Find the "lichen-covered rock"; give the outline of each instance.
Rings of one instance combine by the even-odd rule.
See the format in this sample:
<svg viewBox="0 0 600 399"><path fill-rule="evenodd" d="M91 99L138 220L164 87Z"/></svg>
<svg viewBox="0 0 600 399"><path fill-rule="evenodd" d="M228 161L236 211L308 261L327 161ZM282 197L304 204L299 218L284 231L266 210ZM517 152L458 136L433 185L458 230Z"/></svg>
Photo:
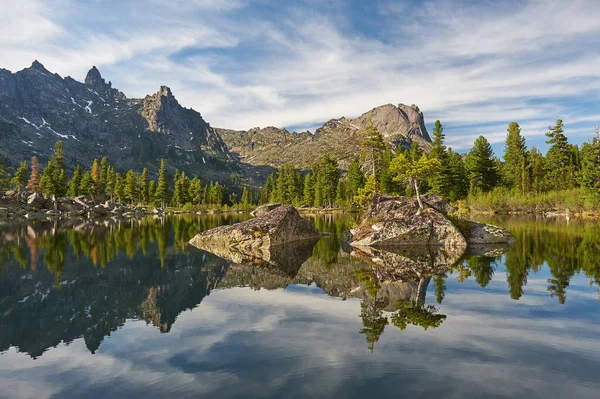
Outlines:
<svg viewBox="0 0 600 399"><path fill-rule="evenodd" d="M452 247L466 247L467 243L463 235L453 223L441 213L425 203L425 208L421 211L415 198L395 197L384 195L375 195L373 199L365 219L359 227L352 230L352 246L398 246L433 245Z"/></svg>
<svg viewBox="0 0 600 399"><path fill-rule="evenodd" d="M459 209L451 205L437 194L429 193L421 196L422 201L428 204L428 205L441 212L445 212L449 214L457 212Z"/></svg>
<svg viewBox="0 0 600 399"><path fill-rule="evenodd" d="M501 227L473 221L469 221L469 229L464 234L469 245L501 244L513 244L515 241L514 237L505 229Z"/></svg>
<svg viewBox="0 0 600 399"><path fill-rule="evenodd" d="M275 203L271 204L268 204L257 207L254 211L250 212L253 217L258 217L266 215L266 214L282 205L281 203Z"/></svg>
<svg viewBox="0 0 600 399"><path fill-rule="evenodd" d="M278 245L321 237L322 233L318 230L307 220L301 217L296 209L290 206L281 206L262 216L232 225L218 227L201 233L192 238L190 244L202 249L216 246L234 248L245 251L252 249L261 249L265 250Z"/></svg>

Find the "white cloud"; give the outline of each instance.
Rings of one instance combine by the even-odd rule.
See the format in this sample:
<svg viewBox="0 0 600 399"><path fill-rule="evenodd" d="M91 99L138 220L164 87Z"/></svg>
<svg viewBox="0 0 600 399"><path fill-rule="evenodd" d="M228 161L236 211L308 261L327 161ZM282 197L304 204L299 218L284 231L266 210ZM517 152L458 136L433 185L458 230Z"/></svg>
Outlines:
<svg viewBox="0 0 600 399"><path fill-rule="evenodd" d="M8 21L0 31L0 65L15 70L29 65L36 57L53 71L81 79L92 64L99 66L105 77L130 96L141 96L156 91L161 84L170 85L182 105L198 109L213 126L245 129L256 126L311 126L335 117L354 117L380 104L401 102L419 104L429 124L440 118L446 127L447 141L466 150L472 138L490 131L490 142L502 142L506 125L514 119L529 128L522 131L536 143L548 124L559 116L574 129L566 132L581 140L585 130L598 123L597 111L577 104L597 98L600 91L600 57L592 50L600 45L600 25L597 21L600 3L590 0L569 2L532 0L515 3L480 4L458 0L429 1L417 7L405 3L379 2L370 16L364 16L363 31L346 2L332 1L325 5L307 1L290 7L274 7L243 1L198 0L190 2L160 2L149 8L135 3L114 3L101 7L63 1L59 15L39 1L9 2L7 8Z"/></svg>

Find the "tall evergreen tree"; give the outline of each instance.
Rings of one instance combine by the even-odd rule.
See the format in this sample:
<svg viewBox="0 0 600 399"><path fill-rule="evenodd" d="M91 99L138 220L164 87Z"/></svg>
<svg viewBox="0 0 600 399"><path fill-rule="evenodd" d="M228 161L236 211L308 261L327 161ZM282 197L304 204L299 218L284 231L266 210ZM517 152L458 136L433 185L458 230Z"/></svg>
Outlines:
<svg viewBox="0 0 600 399"><path fill-rule="evenodd" d="M109 200L114 201L115 194L116 176L114 168L108 166L107 171L105 192L107 196L111 199Z"/></svg>
<svg viewBox="0 0 600 399"><path fill-rule="evenodd" d="M361 159L366 163L371 165L373 175L376 175L377 169L377 162L379 154L386 149L386 145L381 134L373 124L370 116L364 130L360 133L361 143Z"/></svg>
<svg viewBox="0 0 600 399"><path fill-rule="evenodd" d="M196 177L194 177L190 182L190 186L188 191L189 197L191 202L195 204L200 205L202 201L202 190L203 192L201 181Z"/></svg>
<svg viewBox="0 0 600 399"><path fill-rule="evenodd" d="M134 170L130 170L125 174L124 191L124 199L132 204L139 200L139 179L137 174Z"/></svg>
<svg viewBox="0 0 600 399"><path fill-rule="evenodd" d="M595 137L589 142L583 144L581 152L582 153L581 168L581 186L587 196L593 200L596 204L600 198L600 132L598 128L596 128Z"/></svg>
<svg viewBox="0 0 600 399"><path fill-rule="evenodd" d="M340 177L337 160L327 155L326 155L319 164L319 169L316 176L315 187L315 205L321 207L332 207L335 203L337 184Z"/></svg>
<svg viewBox="0 0 600 399"><path fill-rule="evenodd" d="M149 204L150 202L149 188L148 175L148 169L144 167L140 178L140 197L142 203L145 204Z"/></svg>
<svg viewBox="0 0 600 399"><path fill-rule="evenodd" d="M41 190L40 185L41 174L40 173L40 168L37 156L33 155L31 159L31 172L29 180L26 187L30 192L38 192Z"/></svg>
<svg viewBox="0 0 600 399"><path fill-rule="evenodd" d="M94 159L90 172L90 174L92 181L92 185L91 194L95 196L101 195L104 191L104 186L101 177L101 170L100 165L97 159Z"/></svg>
<svg viewBox="0 0 600 399"><path fill-rule="evenodd" d="M158 175L159 175L155 194L156 200L161 202L161 206L164 210L166 204L169 199L170 193L166 175L166 169L165 160L161 158L161 164Z"/></svg>
<svg viewBox="0 0 600 399"><path fill-rule="evenodd" d="M530 175L528 166L527 153L525 139L521 134L521 128L517 122L511 122L507 129L507 134L505 143L504 162L502 169L502 175L504 184L510 189L515 189L524 194L529 188L529 179Z"/></svg>
<svg viewBox="0 0 600 399"><path fill-rule="evenodd" d="M434 125L432 147L428 158L434 158L439 160L440 164L440 168L438 172L429 179L431 190L443 197L449 199L452 188L452 177L449 168L449 159L446 147L444 143L445 139L441 122L437 119Z"/></svg>
<svg viewBox="0 0 600 399"><path fill-rule="evenodd" d="M26 184L28 179L27 175L29 168L27 161L22 161L19 167L16 171L14 176L12 180L12 184L19 194L20 194L23 188Z"/></svg>
<svg viewBox="0 0 600 399"><path fill-rule="evenodd" d="M549 139L545 142L551 146L546 155L546 165L547 169L546 174L548 185L556 190L572 187L574 182L569 179L570 171L572 167L572 149L564 132L564 127L562 119L557 119L555 126L549 126L549 131L545 134Z"/></svg>
<svg viewBox="0 0 600 399"><path fill-rule="evenodd" d="M454 152L451 148L448 148L448 171L451 181L451 187L449 197L450 202L465 198L467 196L469 189L469 182L467 173L462 156L458 153Z"/></svg>
<svg viewBox="0 0 600 399"><path fill-rule="evenodd" d="M303 201L304 205L309 206L313 206L315 202L315 187L313 175L309 172L305 177L304 181L303 194Z"/></svg>
<svg viewBox="0 0 600 399"><path fill-rule="evenodd" d="M543 156L540 151L533 146L528 153L527 159L529 164L530 178L530 188L534 193L538 194L544 191L545 187L544 185L545 175L545 161Z"/></svg>
<svg viewBox="0 0 600 399"><path fill-rule="evenodd" d="M72 177L68 185L67 196L72 197L74 197L79 195L79 188L81 184L82 176L82 169L81 165L77 165L75 169Z"/></svg>
<svg viewBox="0 0 600 399"><path fill-rule="evenodd" d="M470 183L470 192L474 194L480 192L486 192L491 190L497 185L499 178L499 174L496 161L494 157L493 151L491 146L485 137L479 136L475 141L474 145L467 156L465 163Z"/></svg>
<svg viewBox="0 0 600 399"><path fill-rule="evenodd" d="M0 190L6 190L10 188L10 179L11 181L10 172L9 174L8 169L4 164L4 162L2 157L0 154Z"/></svg>
<svg viewBox="0 0 600 399"><path fill-rule="evenodd" d="M359 188L365 187L366 180L364 174L361 169L360 162L356 159L352 161L352 162L349 168L347 176L347 198L354 198L358 193Z"/></svg>
<svg viewBox="0 0 600 399"><path fill-rule="evenodd" d="M54 153L45 168L42 175L40 184L43 191L46 195L51 196L54 200L56 210L58 206L57 198L65 195L67 190L65 166L64 161L64 148L61 141L56 141L54 149Z"/></svg>
<svg viewBox="0 0 600 399"><path fill-rule="evenodd" d="M240 202L243 206L251 206L252 204L252 198L251 193L245 185L243 188L243 189Z"/></svg>
<svg viewBox="0 0 600 399"><path fill-rule="evenodd" d="M93 194L93 186L94 182L90 171L85 171L81 176L81 178L78 190L78 195L88 195Z"/></svg>

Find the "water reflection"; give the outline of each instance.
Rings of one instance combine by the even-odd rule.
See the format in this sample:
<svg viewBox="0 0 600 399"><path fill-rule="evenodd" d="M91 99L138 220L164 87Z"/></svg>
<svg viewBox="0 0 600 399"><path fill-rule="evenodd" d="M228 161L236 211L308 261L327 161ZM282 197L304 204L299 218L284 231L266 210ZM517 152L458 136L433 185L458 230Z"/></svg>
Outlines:
<svg viewBox="0 0 600 399"><path fill-rule="evenodd" d="M244 215L210 215L206 216L153 219L123 223L108 221L91 226L40 223L26 226L2 226L0 250L0 353L13 346L35 358L41 356L47 349L82 337L90 353L96 352L103 340L131 319L144 320L163 333L169 332L179 315L186 310L196 308L212 290L239 287L270 290L298 285L315 286L334 298L359 298L362 333L371 352L389 325L404 330L411 325L425 330L439 328L448 317L437 309L444 302L449 278L455 278L460 284L472 278L482 289L487 287L500 266L505 268L509 297L517 301L524 296L528 276L540 272L544 265L548 266L547 292L559 304L565 304L571 277L582 272L596 287L600 279L600 228L591 222L569 223L517 219L495 220L510 229L518 240L512 248L496 247L473 248L463 256L444 248L390 250L349 248L340 238L356 221L354 216L321 216L312 218L318 228L333 234L318 241L283 247L279 250L258 256L218 254L192 249L186 242L198 231L245 219Z"/></svg>

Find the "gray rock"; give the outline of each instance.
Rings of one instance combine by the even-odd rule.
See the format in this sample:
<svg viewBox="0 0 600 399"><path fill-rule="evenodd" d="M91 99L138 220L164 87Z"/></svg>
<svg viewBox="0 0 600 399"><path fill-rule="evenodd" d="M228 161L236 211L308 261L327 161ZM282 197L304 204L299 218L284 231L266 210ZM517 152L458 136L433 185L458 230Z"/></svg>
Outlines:
<svg viewBox="0 0 600 399"><path fill-rule="evenodd" d="M504 244L512 244L516 241L513 236L507 230L500 227L479 222L469 221L470 227L468 231L465 231L465 236L469 245Z"/></svg>
<svg viewBox="0 0 600 399"><path fill-rule="evenodd" d="M262 216L279 207L283 204L279 203L274 203L272 204L268 204L257 207L255 210L250 213L253 217L258 217Z"/></svg>
<svg viewBox="0 0 600 399"><path fill-rule="evenodd" d="M295 208L288 206L282 206L262 216L243 222L232 225L219 227L200 233L193 238L189 243L199 248L211 251L210 247L224 247L236 249L243 251L258 249L267 250L274 246L322 237L322 233L318 230L307 220L301 217Z"/></svg>
<svg viewBox="0 0 600 399"><path fill-rule="evenodd" d="M425 209L420 211L416 199L405 197L395 197L384 195L376 195L373 199L365 219L359 227L352 230L352 246L398 246L433 245L452 247L466 248L467 243L463 235L453 223L437 210L425 203Z"/></svg>
<svg viewBox="0 0 600 399"><path fill-rule="evenodd" d="M451 205L437 194L429 193L421 196L422 201L426 203L433 208L441 212L445 212L451 214L457 212L459 209Z"/></svg>

